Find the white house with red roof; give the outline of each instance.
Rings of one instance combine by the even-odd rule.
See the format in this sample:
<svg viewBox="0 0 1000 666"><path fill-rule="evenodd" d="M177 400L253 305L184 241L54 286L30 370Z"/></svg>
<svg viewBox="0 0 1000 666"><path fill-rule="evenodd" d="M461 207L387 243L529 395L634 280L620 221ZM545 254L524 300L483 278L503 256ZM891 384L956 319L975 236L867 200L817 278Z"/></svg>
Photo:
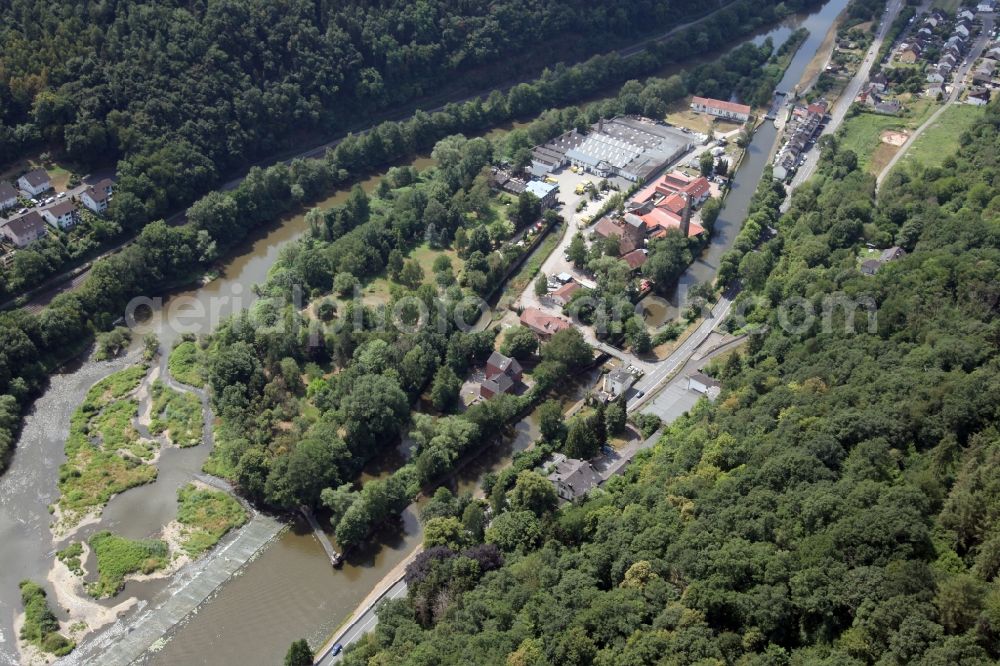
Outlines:
<svg viewBox="0 0 1000 666"><path fill-rule="evenodd" d="M751 112L751 106L716 99L694 96L691 103L691 107L695 112L704 113L729 120L741 122L745 122L749 119Z"/></svg>

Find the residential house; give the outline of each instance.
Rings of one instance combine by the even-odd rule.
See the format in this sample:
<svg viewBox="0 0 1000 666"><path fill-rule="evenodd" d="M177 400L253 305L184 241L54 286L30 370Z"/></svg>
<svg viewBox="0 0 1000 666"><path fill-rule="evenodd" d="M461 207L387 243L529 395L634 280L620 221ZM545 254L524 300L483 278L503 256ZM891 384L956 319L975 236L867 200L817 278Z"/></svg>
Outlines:
<svg viewBox="0 0 1000 666"><path fill-rule="evenodd" d="M15 247L24 248L45 236L46 232L46 225L41 216L35 211L31 211L26 214L8 221L0 228L0 233L8 239Z"/></svg>
<svg viewBox="0 0 1000 666"><path fill-rule="evenodd" d="M958 62L958 56L950 52L945 52L941 57L938 66L939 70L942 66L946 66L951 70L955 67Z"/></svg>
<svg viewBox="0 0 1000 666"><path fill-rule="evenodd" d="M889 115L898 115L903 108L898 100L893 99L891 100L885 100L878 102L874 105L874 109L877 113Z"/></svg>
<svg viewBox="0 0 1000 666"><path fill-rule="evenodd" d="M947 94L944 88L941 84L931 84L924 92L924 96L931 99L936 99L943 98Z"/></svg>
<svg viewBox="0 0 1000 666"><path fill-rule="evenodd" d="M936 83L942 83L945 81L945 77L939 71L935 69L929 69L926 77L926 81L933 84Z"/></svg>
<svg viewBox="0 0 1000 666"><path fill-rule="evenodd" d="M986 53L985 56L991 59L1000 60L1000 45L991 47Z"/></svg>
<svg viewBox="0 0 1000 666"><path fill-rule="evenodd" d="M94 212L99 214L106 211L111 198L113 187L113 182L109 179L103 179L85 190L81 195L81 202L89 209Z"/></svg>
<svg viewBox="0 0 1000 666"><path fill-rule="evenodd" d="M992 73L976 70L972 75L971 79L974 86L982 86L987 87L993 85L993 77Z"/></svg>
<svg viewBox="0 0 1000 666"><path fill-rule="evenodd" d="M17 190L9 183L5 181L0 182L0 210L4 210L12 208L16 206L18 202L18 195Z"/></svg>
<svg viewBox="0 0 1000 666"><path fill-rule="evenodd" d="M931 28L927 26L922 26L917 32L917 37L924 40L930 40L933 36L933 32Z"/></svg>
<svg viewBox="0 0 1000 666"><path fill-rule="evenodd" d="M991 91L984 88L974 88L969 91L966 101L967 104L978 106L983 106L989 103L991 96Z"/></svg>
<svg viewBox="0 0 1000 666"><path fill-rule="evenodd" d="M550 315L539 309L535 308L525 308L520 317L520 323L530 329L538 336L542 339L546 340L556 333L560 331L571 327L571 323L560 317Z"/></svg>
<svg viewBox="0 0 1000 666"><path fill-rule="evenodd" d="M995 8L995 4L994 0L979 0L977 7L977 11L983 13L990 13L994 12Z"/></svg>
<svg viewBox="0 0 1000 666"><path fill-rule="evenodd" d="M48 190L52 189L51 181L47 173L44 169L33 169L20 177L17 182L18 187L29 196L34 197Z"/></svg>
<svg viewBox="0 0 1000 666"><path fill-rule="evenodd" d="M688 389L705 395L711 399L715 399L721 391L721 382L700 372L695 372L688 375Z"/></svg>
<svg viewBox="0 0 1000 666"><path fill-rule="evenodd" d="M547 478L553 483L557 494L561 499L571 502L583 497L591 490L601 484L602 480L598 472L589 462L576 459L567 459L557 462L554 466L554 471L549 474Z"/></svg>
<svg viewBox="0 0 1000 666"><path fill-rule="evenodd" d="M883 263L899 259L907 254L903 248L897 246L893 246L883 251L878 260Z"/></svg>
<svg viewBox="0 0 1000 666"><path fill-rule="evenodd" d="M966 7L961 9L958 13L956 18L960 21L966 20L970 22L974 21L975 15L970 9Z"/></svg>
<svg viewBox="0 0 1000 666"><path fill-rule="evenodd" d="M885 92L888 86L888 81L886 75L881 71L872 77L870 81L873 88L879 92ZM826 114L826 105L824 101L823 106L822 114ZM810 110L813 105L809 105Z"/></svg>
<svg viewBox="0 0 1000 666"><path fill-rule="evenodd" d="M484 381L480 384L480 395L484 398L488 399L500 394L507 393L518 383L522 380L523 370L517 360L506 356L495 350L487 361Z"/></svg>
<svg viewBox="0 0 1000 666"><path fill-rule="evenodd" d="M748 120L752 110L750 106L716 99L694 96L690 105L693 110L700 113L706 113L717 117L740 122L745 122Z"/></svg>
<svg viewBox="0 0 1000 666"><path fill-rule="evenodd" d="M564 284L549 294L549 298L560 307L564 307L570 303L574 294L582 288L582 285L574 280Z"/></svg>
<svg viewBox="0 0 1000 666"><path fill-rule="evenodd" d="M874 259L870 259L862 262L860 269L861 273L868 276L872 276L876 274L881 267L882 263L878 260Z"/></svg>
<svg viewBox="0 0 1000 666"><path fill-rule="evenodd" d="M621 259L627 263L631 271L634 272L638 271L644 264L647 260L648 256L648 251L645 249L637 249L622 256Z"/></svg>
<svg viewBox="0 0 1000 666"><path fill-rule="evenodd" d="M991 85L993 82L997 61L988 58L982 60L974 72L972 78L974 85Z"/></svg>
<svg viewBox="0 0 1000 666"><path fill-rule="evenodd" d="M70 228L78 222L78 216L76 208L72 202L64 200L46 209L41 211L42 217L51 225L61 230L65 230Z"/></svg>
<svg viewBox="0 0 1000 666"><path fill-rule="evenodd" d="M620 367L613 370L604 376L603 385L604 391L613 398L620 396L627 392L636 381L636 375Z"/></svg>
<svg viewBox="0 0 1000 666"><path fill-rule="evenodd" d="M957 23L954 30L954 34L961 36L963 40L968 39L971 33L971 29L966 24L962 23Z"/></svg>

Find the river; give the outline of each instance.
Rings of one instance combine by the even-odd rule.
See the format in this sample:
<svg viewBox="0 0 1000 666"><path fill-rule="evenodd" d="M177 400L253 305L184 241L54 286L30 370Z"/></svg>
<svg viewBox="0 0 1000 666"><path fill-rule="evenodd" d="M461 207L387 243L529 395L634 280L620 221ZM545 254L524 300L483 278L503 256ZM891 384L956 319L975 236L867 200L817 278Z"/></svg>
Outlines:
<svg viewBox="0 0 1000 666"><path fill-rule="evenodd" d="M368 548L353 552L343 568L334 572L317 540L300 524L282 534L173 631L166 644L143 659L148 664L238 664L279 663L290 641L305 636L316 647L342 622L377 583L420 542L420 526L413 512L406 512L395 524L388 526ZM70 416L91 384L129 362L123 359L110 364L80 363L56 375L26 421L8 471L0 480L0 629L0 662L16 663L17 654L11 622L20 609L17 582L25 577L43 581L51 563L53 549L47 506L56 500L56 481ZM220 277L203 286L172 295L164 301L152 321L167 349L183 331L180 320L200 332L209 332L220 319L254 302L251 286L263 282L282 248L304 235L308 226L300 213L251 238L224 267ZM176 488L197 471L208 452L205 446L165 452L160 464L160 479L154 484L130 491L110 501L99 527L110 527L131 537L148 536L173 516ZM712 243L680 280L678 295L691 285L713 278L721 254L732 246L777 135L772 123L764 123L755 135L718 219ZM795 17L776 29L753 38L758 42L769 36L779 45L797 27L807 27L811 35L795 55L779 87L787 91L797 83L830 26L849 0L832 0L810 15ZM485 472L504 466L514 452L530 445L537 436L537 425L531 417L519 423L513 434L465 467L457 480L459 489L473 488ZM129 585L124 594L147 600L165 593L163 581ZM315 205L325 208L343 201L348 193L342 191ZM432 161L422 156L412 166L425 169ZM381 173L362 183L369 190L376 185ZM676 308L677 294L668 306Z"/></svg>

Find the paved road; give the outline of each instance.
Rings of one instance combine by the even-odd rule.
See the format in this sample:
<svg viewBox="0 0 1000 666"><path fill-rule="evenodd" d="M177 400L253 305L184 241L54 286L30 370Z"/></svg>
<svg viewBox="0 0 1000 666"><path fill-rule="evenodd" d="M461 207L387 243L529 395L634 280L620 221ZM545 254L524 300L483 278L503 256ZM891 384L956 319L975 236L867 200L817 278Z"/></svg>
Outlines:
<svg viewBox="0 0 1000 666"><path fill-rule="evenodd" d="M952 91L943 105L937 110L908 137L907 141L903 144L890 161L876 177L876 191L880 187L883 181L924 131L935 124L938 119L945 110L956 102L966 87L966 78L972 66L982 54L989 40L994 25L994 14L982 14L983 25L982 29L967 57L953 79Z"/></svg>
<svg viewBox="0 0 1000 666"><path fill-rule="evenodd" d="M636 411L652 398L659 387L686 365L699 346L704 342L720 322L728 316L733 300L739 291L737 287L728 290L722 295L709 314L693 333L675 350L665 359L655 364L653 369L641 378L634 386L635 391L643 393L628 400L627 405L628 412Z"/></svg>
<svg viewBox="0 0 1000 666"><path fill-rule="evenodd" d="M377 624L378 619L376 610L379 602L385 599L396 599L406 594L407 588L405 581L401 579L388 589L384 595L374 604L370 606L353 622L342 630L339 636L329 643L329 647L322 653L316 655L314 663L324 666L335 663L340 660L340 655L333 656L333 646L340 645L345 648L355 642Z"/></svg>
<svg viewBox="0 0 1000 666"><path fill-rule="evenodd" d="M851 105L868 79L889 28L897 17L903 5L903 0L890 0L887 12L881 20L877 33L856 74L847 85L831 109L829 121L820 135L833 134L842 123ZM817 145L807 153L805 163L798 169L789 186L789 191L793 190L801 185L811 177L817 168L820 150ZM786 210L790 204L790 196L782 206L782 211Z"/></svg>

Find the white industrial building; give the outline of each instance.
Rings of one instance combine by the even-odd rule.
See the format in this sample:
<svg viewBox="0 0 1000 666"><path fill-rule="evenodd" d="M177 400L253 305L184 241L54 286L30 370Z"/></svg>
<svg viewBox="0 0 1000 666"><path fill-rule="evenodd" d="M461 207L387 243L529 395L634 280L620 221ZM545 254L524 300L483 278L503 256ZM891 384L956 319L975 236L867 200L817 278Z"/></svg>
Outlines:
<svg viewBox="0 0 1000 666"><path fill-rule="evenodd" d="M620 176L630 181L647 180L666 165L676 160L692 147L689 137L678 129L659 123L628 117L619 117L597 123L588 134L570 131L533 150L531 174L541 177L568 164L572 164L600 177Z"/></svg>

